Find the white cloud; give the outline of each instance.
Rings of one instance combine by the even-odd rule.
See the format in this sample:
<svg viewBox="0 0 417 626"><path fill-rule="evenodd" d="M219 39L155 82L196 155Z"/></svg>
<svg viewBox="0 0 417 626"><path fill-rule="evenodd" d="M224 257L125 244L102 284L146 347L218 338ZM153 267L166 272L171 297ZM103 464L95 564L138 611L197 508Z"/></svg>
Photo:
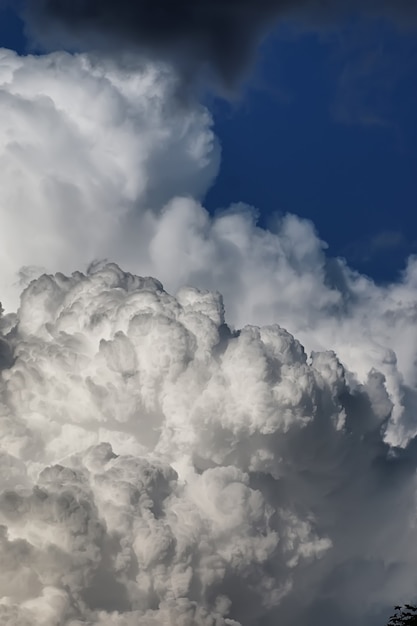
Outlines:
<svg viewBox="0 0 417 626"><path fill-rule="evenodd" d="M351 271L342 261L329 259L311 223L288 214L269 231L257 227L254 210L241 204L211 217L199 202L218 168L219 153L208 112L197 104L174 106L172 76L162 67L132 68L126 59L122 67L85 56L18 57L3 50L0 68L0 231L1 287L10 310L20 289L13 281L27 284L40 270L70 272L98 258L110 257L134 273L157 276L175 297L168 295L157 280L126 274L114 265L93 264L88 274L44 276L27 287L17 314L0 318L1 523L0 550L11 567L0 579L0 621L6 624L234 624L273 624L283 620L317 626L324 606L331 623L377 624L389 606L412 597L415 589L415 459L416 357L417 262L412 258L400 282L382 287ZM223 295L231 329L224 324L223 299Z"/></svg>
<svg viewBox="0 0 417 626"><path fill-rule="evenodd" d="M219 151L210 127L210 116L201 106L185 109L173 106L175 81L163 67L151 66L133 70L126 60L124 70L97 59L60 53L44 57L20 57L3 49L0 56L0 156L1 174L0 197L0 241L3 297L11 307L14 303L12 293L7 297L14 274L23 266L39 266L51 270L72 271L96 258L109 255L124 256L146 244L147 211L158 208L177 194L189 193L196 197L203 194L217 171ZM132 239L128 235L136 219L141 219Z"/></svg>
<svg viewBox="0 0 417 626"><path fill-rule="evenodd" d="M392 408L381 374L371 373L365 385L353 385L333 352L314 353L310 363L300 343L278 326L248 327L232 333L224 323L222 301L218 294L183 288L176 299L164 292L159 282L125 274L115 265L99 265L88 274L44 276L25 289L18 317L4 317L2 326L15 325L5 338L13 348L15 362L1 372L2 434L0 520L3 530L1 544L8 570L0 580L4 623L90 624L170 623L197 624L274 623L302 614L303 623L315 625L322 595L359 624L374 623L371 616L413 593L415 554L415 462L407 450L391 456L382 436Z"/></svg>

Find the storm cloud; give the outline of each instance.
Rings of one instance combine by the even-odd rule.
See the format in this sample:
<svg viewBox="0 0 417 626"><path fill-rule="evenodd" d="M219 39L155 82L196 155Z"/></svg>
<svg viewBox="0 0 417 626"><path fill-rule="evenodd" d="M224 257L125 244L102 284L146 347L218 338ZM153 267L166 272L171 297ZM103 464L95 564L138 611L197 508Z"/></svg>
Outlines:
<svg viewBox="0 0 417 626"><path fill-rule="evenodd" d="M183 76L191 76L200 70L216 76L225 87L233 86L248 66L263 35L281 19L293 19L303 25L313 27L325 24L336 24L340 18L356 13L366 16L383 16L408 24L416 21L417 11L416 4L405 0L327 0L323 2L318 0L79 0L26 0L24 14L28 23L29 31L36 40L52 48L71 46L83 51L97 48L111 53L127 49L145 52L148 56L170 62L180 68Z"/></svg>

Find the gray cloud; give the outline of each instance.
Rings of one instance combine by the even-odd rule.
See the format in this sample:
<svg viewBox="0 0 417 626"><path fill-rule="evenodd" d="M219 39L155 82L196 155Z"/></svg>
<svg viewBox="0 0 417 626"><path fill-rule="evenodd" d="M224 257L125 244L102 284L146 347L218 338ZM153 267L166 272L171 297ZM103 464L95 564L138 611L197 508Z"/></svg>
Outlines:
<svg viewBox="0 0 417 626"><path fill-rule="evenodd" d="M205 66L227 86L233 85L250 62L261 36L281 18L294 18L304 24L316 25L334 22L341 16L353 11L368 15L381 15L409 24L417 18L417 8L413 2L393 0L328 0L324 2L316 0L79 0L27 0L25 12L30 32L40 42L59 49L63 46L74 46L83 49L99 48L109 51L132 49L142 50L155 57L179 64L185 74L191 74Z"/></svg>

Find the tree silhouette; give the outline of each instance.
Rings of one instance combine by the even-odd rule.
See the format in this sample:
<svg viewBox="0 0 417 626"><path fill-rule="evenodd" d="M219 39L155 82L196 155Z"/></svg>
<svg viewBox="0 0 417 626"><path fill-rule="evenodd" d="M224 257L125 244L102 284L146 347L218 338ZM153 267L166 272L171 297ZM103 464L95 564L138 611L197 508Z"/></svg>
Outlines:
<svg viewBox="0 0 417 626"><path fill-rule="evenodd" d="M403 607L399 606L395 606L395 613L391 617L389 621L387 626L417 626L417 606L406 604Z"/></svg>

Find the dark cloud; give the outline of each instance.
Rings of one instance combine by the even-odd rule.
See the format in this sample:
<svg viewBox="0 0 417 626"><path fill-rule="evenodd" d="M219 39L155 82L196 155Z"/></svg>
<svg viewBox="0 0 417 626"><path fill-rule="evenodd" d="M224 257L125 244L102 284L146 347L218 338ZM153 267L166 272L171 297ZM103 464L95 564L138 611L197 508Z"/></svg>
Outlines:
<svg viewBox="0 0 417 626"><path fill-rule="evenodd" d="M417 17L417 7L414 0L307 0L26 0L25 13L29 31L35 40L49 47L70 46L83 49L97 47L111 51L129 48L137 48L151 55L179 63L183 69L192 72L205 66L225 85L233 85L247 66L262 35L280 18L293 17L314 24L336 20L338 16L359 10L366 14L383 14L399 18L408 23Z"/></svg>

